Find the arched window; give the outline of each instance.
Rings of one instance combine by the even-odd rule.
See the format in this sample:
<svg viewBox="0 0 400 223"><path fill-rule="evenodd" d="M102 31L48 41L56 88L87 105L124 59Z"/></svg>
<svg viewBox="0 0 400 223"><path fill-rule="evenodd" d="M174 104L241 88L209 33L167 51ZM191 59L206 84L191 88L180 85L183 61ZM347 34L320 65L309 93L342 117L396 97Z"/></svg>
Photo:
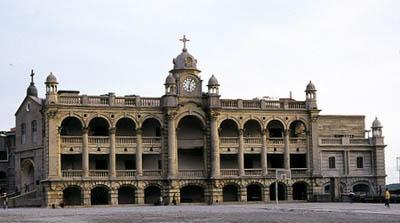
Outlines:
<svg viewBox="0 0 400 223"><path fill-rule="evenodd" d="M31 123L31 141L32 143L36 143L37 141L37 121L35 120L34 119Z"/></svg>
<svg viewBox="0 0 400 223"><path fill-rule="evenodd" d="M24 123L22 124L21 125L21 144L25 144L26 142L26 124Z"/></svg>
<svg viewBox="0 0 400 223"><path fill-rule="evenodd" d="M336 157L332 156L328 158L328 161L329 169L335 169L336 167L335 158Z"/></svg>

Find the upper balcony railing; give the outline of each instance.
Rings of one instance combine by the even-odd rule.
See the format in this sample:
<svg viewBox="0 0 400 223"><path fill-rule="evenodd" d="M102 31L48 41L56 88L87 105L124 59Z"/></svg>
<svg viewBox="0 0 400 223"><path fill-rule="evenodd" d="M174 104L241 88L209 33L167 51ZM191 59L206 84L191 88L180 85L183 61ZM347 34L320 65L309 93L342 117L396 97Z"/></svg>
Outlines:
<svg viewBox="0 0 400 223"><path fill-rule="evenodd" d="M306 106L304 101L295 101L291 99L271 100L257 100L259 99L253 100L231 99L221 99L221 106L222 108L233 109L253 109L276 110L305 110Z"/></svg>
<svg viewBox="0 0 400 223"><path fill-rule="evenodd" d="M119 106L142 107L160 107L160 98L150 97L129 96L125 97L117 97L113 94L98 96L76 95L66 95L60 94L58 97L58 103L66 105L74 105L97 106Z"/></svg>
<svg viewBox="0 0 400 223"><path fill-rule="evenodd" d="M369 145L371 144L370 139L366 138L351 138L347 137L337 138L328 138L323 137L319 138L319 144L322 145L326 146L333 145Z"/></svg>

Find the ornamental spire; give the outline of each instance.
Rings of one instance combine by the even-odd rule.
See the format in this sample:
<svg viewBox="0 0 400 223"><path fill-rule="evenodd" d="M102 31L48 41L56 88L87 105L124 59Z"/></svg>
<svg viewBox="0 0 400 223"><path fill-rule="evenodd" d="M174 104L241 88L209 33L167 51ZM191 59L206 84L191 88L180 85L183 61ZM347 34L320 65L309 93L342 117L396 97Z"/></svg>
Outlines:
<svg viewBox="0 0 400 223"><path fill-rule="evenodd" d="M186 42L190 41L189 38L188 40L184 34L182 39L180 39L178 40L183 42L183 51L187 51L186 44Z"/></svg>

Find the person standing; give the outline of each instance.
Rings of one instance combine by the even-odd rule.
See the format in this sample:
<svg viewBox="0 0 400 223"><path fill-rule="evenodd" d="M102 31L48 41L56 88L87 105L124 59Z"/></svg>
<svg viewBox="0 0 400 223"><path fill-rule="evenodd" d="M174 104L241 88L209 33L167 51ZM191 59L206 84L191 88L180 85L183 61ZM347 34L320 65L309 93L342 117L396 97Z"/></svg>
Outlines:
<svg viewBox="0 0 400 223"><path fill-rule="evenodd" d="M390 193L386 187L384 194L385 206L386 207L390 208Z"/></svg>

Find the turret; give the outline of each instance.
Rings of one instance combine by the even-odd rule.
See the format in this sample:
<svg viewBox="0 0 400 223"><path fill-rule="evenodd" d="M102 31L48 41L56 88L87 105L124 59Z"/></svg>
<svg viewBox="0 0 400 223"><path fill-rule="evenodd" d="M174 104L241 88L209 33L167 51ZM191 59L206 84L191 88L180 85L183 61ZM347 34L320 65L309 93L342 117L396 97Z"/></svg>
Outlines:
<svg viewBox="0 0 400 223"><path fill-rule="evenodd" d="M374 144L379 145L384 145L384 142L382 134L382 129L383 127L377 117L376 117L372 124L371 128L372 130L372 139Z"/></svg>
<svg viewBox="0 0 400 223"><path fill-rule="evenodd" d="M163 106L166 107L176 107L177 105L177 93L176 80L172 74L171 72L167 77L165 81L165 94L163 97Z"/></svg>
<svg viewBox="0 0 400 223"><path fill-rule="evenodd" d="M316 93L317 91L314 84L310 81L306 88L305 92L306 94L306 108L309 110L317 109L317 97Z"/></svg>
<svg viewBox="0 0 400 223"><path fill-rule="evenodd" d="M31 75L31 80L30 84L27 89L27 96L39 97L38 96L38 91L35 85L34 80L34 74L35 76L33 69L31 71L30 77Z"/></svg>
<svg viewBox="0 0 400 223"><path fill-rule="evenodd" d="M218 81L214 75L212 75L208 82L208 86L207 84L208 90L208 97L209 107L212 108L218 108L220 107L220 103L219 86Z"/></svg>
<svg viewBox="0 0 400 223"><path fill-rule="evenodd" d="M46 86L46 103L49 104L57 103L57 87L58 83L56 78L53 74L52 72L47 76L45 84Z"/></svg>

